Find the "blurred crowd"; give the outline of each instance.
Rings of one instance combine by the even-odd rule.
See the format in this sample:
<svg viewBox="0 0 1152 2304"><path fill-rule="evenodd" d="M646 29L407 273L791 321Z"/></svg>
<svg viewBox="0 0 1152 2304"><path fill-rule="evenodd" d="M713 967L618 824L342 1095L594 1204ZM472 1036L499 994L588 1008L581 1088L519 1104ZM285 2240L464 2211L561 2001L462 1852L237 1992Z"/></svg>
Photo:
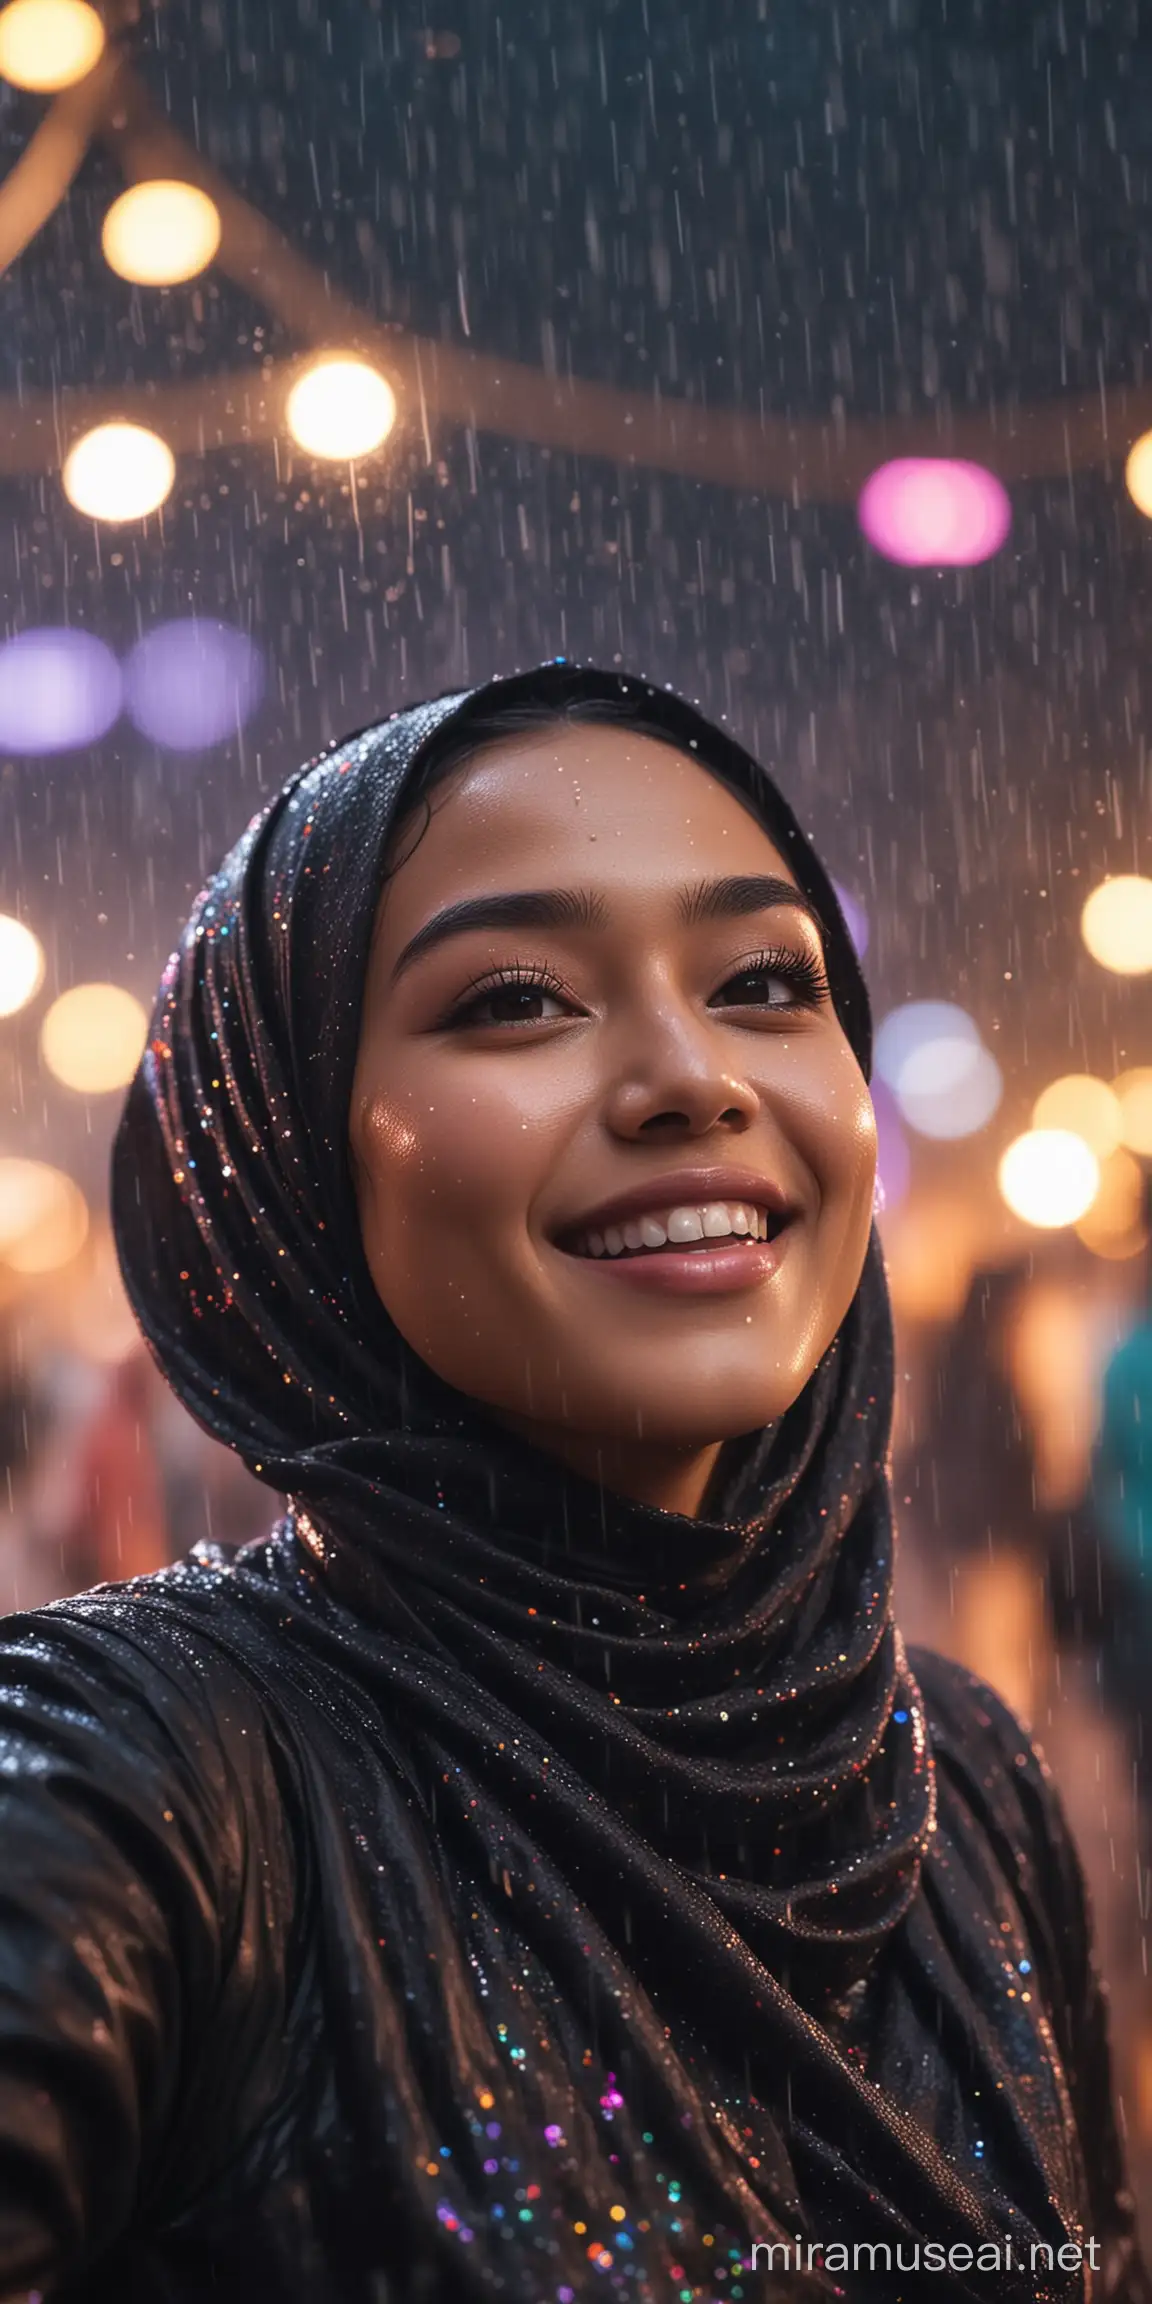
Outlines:
<svg viewBox="0 0 1152 2304"><path fill-rule="evenodd" d="M899 1613L907 1637L951 1653L990 1681L1031 1725L1055 1773L1082 1853L1113 2007L1119 2090L1136 2186L1152 2241L1152 1992L1148 1977L1152 1833L1152 1250L1109 1265L1066 1232L967 1271L949 1318L925 1284L922 1242L910 1269L907 1244L894 1236L889 1259L897 1317L900 1378L893 1463L899 1528ZM106 1233L92 1243L83 1271L0 1306L0 1614L162 1567L203 1537L238 1545L268 1529L277 1498L196 1427L152 1367L122 1298Z"/></svg>

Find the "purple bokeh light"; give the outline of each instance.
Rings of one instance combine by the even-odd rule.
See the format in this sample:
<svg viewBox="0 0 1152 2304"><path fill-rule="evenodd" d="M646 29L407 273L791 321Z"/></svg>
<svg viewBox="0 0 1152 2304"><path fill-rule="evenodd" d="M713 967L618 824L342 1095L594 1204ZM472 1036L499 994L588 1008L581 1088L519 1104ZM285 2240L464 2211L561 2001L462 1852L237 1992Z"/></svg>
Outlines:
<svg viewBox="0 0 1152 2304"><path fill-rule="evenodd" d="M880 466L866 482L858 502L859 525L872 545L889 559L908 566L965 566L980 563L1002 548L1011 527L1011 504L1002 483L989 471L976 463L942 458L900 458Z"/></svg>
<svg viewBox="0 0 1152 2304"><path fill-rule="evenodd" d="M882 1211L898 1206L906 1195L910 1180L911 1159L909 1147L895 1098L882 1081L873 1080L870 1091L877 1124L878 1150L877 1168Z"/></svg>
<svg viewBox="0 0 1152 2304"><path fill-rule="evenodd" d="M112 651L93 634L66 627L37 627L25 631L0 645L0 744L16 752L37 756L74 749L98 741L116 721L123 702L123 682L120 667Z"/></svg>
<svg viewBox="0 0 1152 2304"><path fill-rule="evenodd" d="M858 958L863 959L867 952L869 940L869 925L863 904L837 881L833 880L832 885L847 927L849 935Z"/></svg>
<svg viewBox="0 0 1152 2304"><path fill-rule="evenodd" d="M139 731L164 747L185 753L205 749L235 736L258 707L264 691L265 673L261 653L246 633L213 619L187 618L159 624L136 644L125 662L125 708Z"/></svg>

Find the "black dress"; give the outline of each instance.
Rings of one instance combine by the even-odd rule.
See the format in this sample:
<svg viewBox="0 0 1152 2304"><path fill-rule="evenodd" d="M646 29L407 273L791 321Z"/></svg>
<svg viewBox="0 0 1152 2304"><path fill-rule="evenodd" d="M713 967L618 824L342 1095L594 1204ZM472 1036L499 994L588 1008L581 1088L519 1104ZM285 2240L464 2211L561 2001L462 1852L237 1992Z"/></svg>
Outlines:
<svg viewBox="0 0 1152 2304"><path fill-rule="evenodd" d="M394 2181L380 2170L379 2101L402 2066L419 2081L424 2055L452 2064L452 1976L425 1975L429 1935L416 1901L396 1896L389 1812L405 1818L404 1879L447 1860L400 1751L375 1816L342 1798L340 1748L373 1700L369 1645L345 1624L330 1644L333 1613L289 1525L233 1563L206 1549L159 1576L56 1605L0 1626L0 2295L39 2291L63 2304L450 2303L475 2295L748 2298L804 2294L779 2252L751 2264L751 2232L720 2228L704 2185L678 2181L675 2117L656 2092L634 2104L612 2040L592 2027L577 2059L587 2107L579 2132L547 2139L552 2183L527 2184L467 2068L453 2069L445 2135L432 2135L413 2102L390 2107ZM964 2172L994 2146L1000 2108L965 2084L982 2062L972 2029L994 2030L1019 2129L1019 2168L1042 2166L1052 2205L1024 2293L1139 2304L1147 2297L1112 2114L1103 2006L1090 1958L1078 1868L1042 1766L999 1701L957 1666L918 1656L939 1787L936 1826L918 1895L937 1915L940 1991L891 1942L864 1991L827 2013L844 2061L916 2119L927 2111L943 2153ZM832 2275L850 2299L953 2294L926 2247L949 2245L947 2214L881 2242L864 2201L808 2210L804 2254L840 2240L856 2269ZM493 1991L518 2086L552 2053L538 2024L556 1998L537 1919L511 1895ZM456 1845L447 1857L466 1960L492 1958L489 1873L470 1883ZM478 2251L449 2178L470 2143L500 2287L470 2277ZM547 2278L549 2227L577 2225L584 2279ZM1006 2278L968 2286L978 2250L951 2243L957 2294L1016 2292ZM1076 2231L1095 2278L1045 2269ZM410 1959L386 1973L381 1940L391 1928L407 1936ZM700 1975L697 2023L708 2030L708 1977ZM927 2278L908 2281L917 2236ZM671 2050L692 2064L688 2023ZM668 2277L668 2232L684 2279Z"/></svg>
<svg viewBox="0 0 1152 2304"><path fill-rule="evenodd" d="M867 995L830 881L781 795L752 757L680 699L625 675L557 665L396 715L288 779L202 892L165 975L114 1149L113 1212L122 1273L155 1358L189 1410L292 1506L269 1540L10 1621L0 1647L0 2286L111 2304L489 2304L750 2304L757 2296L1037 2304L1149 2304L1116 2137L1105 2034L1076 1863L1040 1764L993 1696L931 1658L910 1667L892 1617L891 1324L877 1240L839 1333L780 1425L726 1445L699 1518L656 1512L575 1477L437 1381L392 1328L364 1263L346 1134L367 957L390 837L437 746L482 738L490 708L620 709L724 778L767 829L821 918L835 1010L865 1076L871 1043Z"/></svg>

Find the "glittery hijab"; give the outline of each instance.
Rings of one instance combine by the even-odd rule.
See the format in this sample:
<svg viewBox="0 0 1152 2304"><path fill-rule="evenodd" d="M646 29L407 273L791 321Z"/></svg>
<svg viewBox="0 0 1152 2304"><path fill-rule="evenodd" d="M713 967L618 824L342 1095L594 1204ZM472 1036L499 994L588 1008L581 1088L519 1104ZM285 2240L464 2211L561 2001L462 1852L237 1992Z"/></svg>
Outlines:
<svg viewBox="0 0 1152 2304"><path fill-rule="evenodd" d="M685 2181L700 2190L702 2221L745 2237L794 2229L805 2197L885 2200L899 2227L980 2237L981 2216L836 2050L837 2027L916 1898L935 1794L920 1697L891 1619L892 1527L886 1467L893 1375L887 1292L875 1240L842 1331L780 1427L725 1449L706 1518L689 1521L612 1496L506 1433L413 1358L376 1298L359 1239L346 1136L362 991L386 848L429 752L504 701L578 711L630 696L638 715L730 783L764 824L824 920L832 998L864 1070L870 1058L868 999L831 884L780 793L746 752L681 699L638 680L560 663L401 712L303 767L257 816L200 897L167 970L113 1153L114 1218L123 1272L152 1352L183 1402L293 1505L268 1542L241 1555L236 1572L280 1666L284 1703L311 1701L323 1673L356 1717L316 1795L379 1818L383 1783L398 1788L395 1828L364 1857L360 1894L408 1921L381 1933L381 1992L425 2012L431 1949L444 1992L416 2039L409 2013L392 2122L460 2119L483 2074L531 2172L556 2187L555 2136L581 2133L585 2197L603 2149L602 2105L613 2098L614 2141L674 2130ZM543 2008L551 2061L524 2055L510 2089L505 2049L529 1996ZM454 2170L478 2232L463 2143ZM686 2211L666 2249L688 2250ZM639 2144L629 2181L644 2194ZM526 1982L509 1983L512 1946Z"/></svg>

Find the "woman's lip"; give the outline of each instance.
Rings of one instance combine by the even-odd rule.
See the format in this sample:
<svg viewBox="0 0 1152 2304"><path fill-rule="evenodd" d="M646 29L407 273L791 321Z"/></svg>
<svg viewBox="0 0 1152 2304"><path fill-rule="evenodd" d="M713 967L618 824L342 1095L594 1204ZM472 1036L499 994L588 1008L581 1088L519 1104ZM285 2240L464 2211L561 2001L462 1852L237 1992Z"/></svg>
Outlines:
<svg viewBox="0 0 1152 2304"><path fill-rule="evenodd" d="M736 1237L721 1238L703 1247L658 1249L613 1257L571 1256L569 1260L578 1269L596 1275L603 1275L651 1292L695 1296L743 1292L759 1285L776 1271L793 1227L787 1225L772 1240L742 1242Z"/></svg>

